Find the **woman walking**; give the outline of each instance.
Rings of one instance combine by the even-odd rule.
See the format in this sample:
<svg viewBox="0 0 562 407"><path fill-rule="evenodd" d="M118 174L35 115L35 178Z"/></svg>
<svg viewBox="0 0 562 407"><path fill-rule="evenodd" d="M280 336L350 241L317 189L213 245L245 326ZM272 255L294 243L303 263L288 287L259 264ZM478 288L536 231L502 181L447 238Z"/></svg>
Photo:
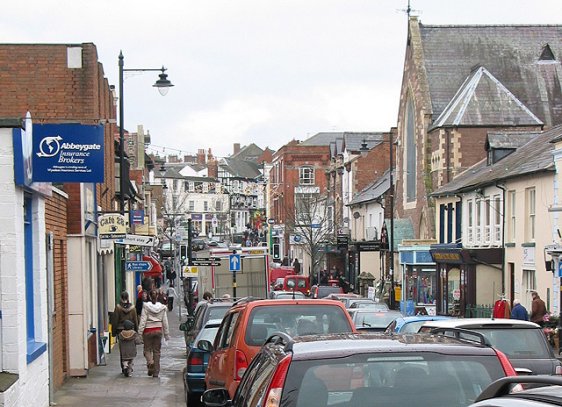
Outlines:
<svg viewBox="0 0 562 407"><path fill-rule="evenodd" d="M139 334L143 335L144 349L144 355L146 359L148 372L148 376L158 377L160 369L160 361L162 338L169 339L169 331L167 315L167 306L157 301L158 299L158 291L153 289L149 294L149 301L144 303L139 326Z"/></svg>

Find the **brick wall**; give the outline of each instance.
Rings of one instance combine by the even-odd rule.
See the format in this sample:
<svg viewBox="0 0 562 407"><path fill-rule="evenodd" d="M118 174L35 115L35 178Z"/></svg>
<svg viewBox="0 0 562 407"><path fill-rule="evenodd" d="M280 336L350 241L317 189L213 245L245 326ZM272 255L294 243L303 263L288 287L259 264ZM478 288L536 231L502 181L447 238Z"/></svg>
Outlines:
<svg viewBox="0 0 562 407"><path fill-rule="evenodd" d="M67 200L65 196L54 191L52 197L46 199L45 204L45 210L46 214L45 219L47 233L52 232L54 236L54 245L53 249L54 267L53 292L54 300L54 313L52 317L52 325L53 343L51 344L53 353L53 371L54 375L53 382L56 390L60 387L68 376L68 324L67 291L68 287L67 262L67 232L66 213Z"/></svg>

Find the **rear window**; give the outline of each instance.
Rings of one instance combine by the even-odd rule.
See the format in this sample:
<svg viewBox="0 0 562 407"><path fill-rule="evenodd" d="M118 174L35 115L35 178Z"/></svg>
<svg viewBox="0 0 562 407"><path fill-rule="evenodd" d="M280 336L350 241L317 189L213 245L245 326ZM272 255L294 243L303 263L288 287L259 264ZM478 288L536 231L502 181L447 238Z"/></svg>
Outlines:
<svg viewBox="0 0 562 407"><path fill-rule="evenodd" d="M276 332L285 332L291 336L348 332L353 331L346 314L339 306L319 305L285 305L283 306L260 306L253 308L249 318L245 336L245 341L248 345L261 346L269 336Z"/></svg>
<svg viewBox="0 0 562 407"><path fill-rule="evenodd" d="M514 328L506 329L469 328L472 330L482 333L490 342L492 346L498 349L505 354L511 359L546 359L551 358L547 343L541 329L518 329Z"/></svg>
<svg viewBox="0 0 562 407"><path fill-rule="evenodd" d="M378 312L375 311L371 312L364 312L366 313L358 312L355 315L354 320L356 328L361 329L377 328L380 329L385 328L393 321L397 318L397 315L393 313L391 314L384 312Z"/></svg>
<svg viewBox="0 0 562 407"><path fill-rule="evenodd" d="M228 311L229 307L210 307L209 309L209 313L208 320L218 319L222 319L226 313Z"/></svg>
<svg viewBox="0 0 562 407"><path fill-rule="evenodd" d="M318 292L317 297L319 298L323 298L333 293L341 293L342 291L340 287L326 286L319 286L318 288Z"/></svg>
<svg viewBox="0 0 562 407"><path fill-rule="evenodd" d="M358 406L376 405L399 407L426 406L466 406L474 402L477 396L493 381L505 375L496 356L473 356L452 355L424 352L418 353L358 354L343 358L300 361L293 361L287 376L287 380L282 396L281 405L289 405L298 407L343 405Z"/></svg>

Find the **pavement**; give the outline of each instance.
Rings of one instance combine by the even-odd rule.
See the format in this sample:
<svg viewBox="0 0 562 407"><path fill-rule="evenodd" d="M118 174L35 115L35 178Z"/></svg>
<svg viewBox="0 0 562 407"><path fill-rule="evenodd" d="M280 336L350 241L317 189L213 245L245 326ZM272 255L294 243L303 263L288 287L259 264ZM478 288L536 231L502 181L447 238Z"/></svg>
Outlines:
<svg viewBox="0 0 562 407"><path fill-rule="evenodd" d="M124 377L121 373L119 352L117 344L112 348L110 353L106 355L106 365L94 366L89 372L87 377L81 378L71 378L65 382L61 389L55 392L53 405L60 406L98 407L107 406L114 407L129 406L142 407L146 406L173 407L186 406L184 395L182 371L186 363L186 350L183 332L179 330L180 322L176 299L173 311L167 313L170 329L170 340L162 348L160 376L156 379L147 375L146 363L143 353L143 346L139 344L134 364L134 370L131 377ZM182 315L181 322L185 321L186 309L182 307Z"/></svg>

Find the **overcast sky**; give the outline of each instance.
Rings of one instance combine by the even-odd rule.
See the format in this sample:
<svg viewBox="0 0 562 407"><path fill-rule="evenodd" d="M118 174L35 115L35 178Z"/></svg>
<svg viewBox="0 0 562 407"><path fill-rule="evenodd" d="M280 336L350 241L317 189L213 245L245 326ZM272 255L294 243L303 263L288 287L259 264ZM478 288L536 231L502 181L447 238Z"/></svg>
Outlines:
<svg viewBox="0 0 562 407"><path fill-rule="evenodd" d="M140 123L151 133L153 148L166 153L195 153L199 148L210 149L218 156L231 155L233 143L250 144L276 149L293 139L303 140L321 131L386 131L396 124L407 29L406 0L179 0L175 1L75 0L20 0L3 3L0 33L3 43L95 43L108 80L117 87L119 50L124 52L126 69L168 67L169 78L175 86L164 98L151 86L157 78L157 73L149 72L125 77L125 128L133 132ZM425 24L561 24L562 0L412 0L413 13Z"/></svg>

